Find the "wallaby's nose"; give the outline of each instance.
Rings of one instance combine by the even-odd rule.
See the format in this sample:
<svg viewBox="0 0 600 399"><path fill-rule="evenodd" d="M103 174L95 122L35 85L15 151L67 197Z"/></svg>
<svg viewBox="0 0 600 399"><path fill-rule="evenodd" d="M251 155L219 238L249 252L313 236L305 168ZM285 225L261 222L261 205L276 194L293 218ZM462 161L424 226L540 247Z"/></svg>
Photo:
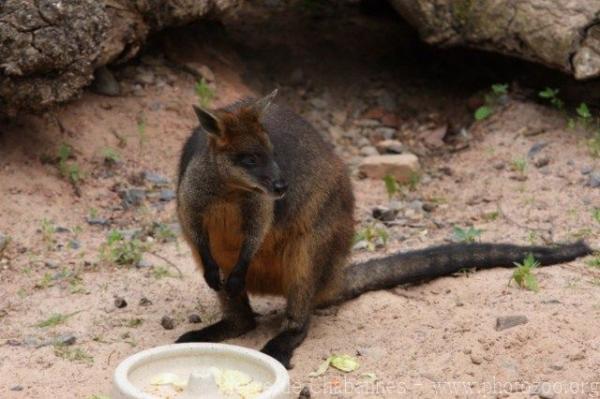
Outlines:
<svg viewBox="0 0 600 399"><path fill-rule="evenodd" d="M286 191L288 187L288 185L286 181L282 179L279 179L274 181L272 185L274 194L283 195Z"/></svg>

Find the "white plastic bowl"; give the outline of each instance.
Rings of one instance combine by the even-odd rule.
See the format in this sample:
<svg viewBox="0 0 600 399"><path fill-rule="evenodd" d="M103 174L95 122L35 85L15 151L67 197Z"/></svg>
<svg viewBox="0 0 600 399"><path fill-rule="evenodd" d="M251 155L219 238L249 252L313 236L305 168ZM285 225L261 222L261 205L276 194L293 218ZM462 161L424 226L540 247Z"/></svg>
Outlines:
<svg viewBox="0 0 600 399"><path fill-rule="evenodd" d="M185 344L176 344L158 347L146 350L133 355L123 361L114 372L112 399L155 399L155 397L142 391L156 375L167 372L188 375L194 370L205 369L212 367L237 370L247 374L255 381L263 383L266 387L259 399L282 399L289 398L289 375L286 369L274 359L258 351L233 345L209 343L189 343Z"/></svg>

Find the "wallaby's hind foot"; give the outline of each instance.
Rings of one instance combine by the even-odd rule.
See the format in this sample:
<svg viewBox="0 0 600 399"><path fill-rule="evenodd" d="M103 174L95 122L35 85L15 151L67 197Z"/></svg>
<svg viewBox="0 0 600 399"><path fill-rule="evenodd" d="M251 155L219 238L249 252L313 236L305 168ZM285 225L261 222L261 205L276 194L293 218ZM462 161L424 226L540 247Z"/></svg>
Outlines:
<svg viewBox="0 0 600 399"><path fill-rule="evenodd" d="M238 337L256 328L255 315L250 305L246 292L235 298L228 298L224 291L219 291L218 295L224 315L222 320L201 329L187 332L178 338L174 343L201 342L219 342Z"/></svg>
<svg viewBox="0 0 600 399"><path fill-rule="evenodd" d="M219 342L238 337L252 330L256 327L256 322L252 319L240 324L240 320L234 320L223 319L223 320L198 330L190 331L180 336L174 343L203 342Z"/></svg>
<svg viewBox="0 0 600 399"><path fill-rule="evenodd" d="M299 346L306 337L308 329L308 324L296 330L285 330L267 342L267 344L263 347L261 351L279 361L282 365L288 369L293 367L290 362L295 348Z"/></svg>

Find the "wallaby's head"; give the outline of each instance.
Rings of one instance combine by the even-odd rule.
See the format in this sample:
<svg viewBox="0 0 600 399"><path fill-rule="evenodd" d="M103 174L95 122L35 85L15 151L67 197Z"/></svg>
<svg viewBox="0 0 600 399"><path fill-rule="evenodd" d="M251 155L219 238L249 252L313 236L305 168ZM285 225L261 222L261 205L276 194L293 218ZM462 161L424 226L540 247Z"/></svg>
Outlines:
<svg viewBox="0 0 600 399"><path fill-rule="evenodd" d="M279 165L275 162L272 144L261 122L261 118L266 112L277 93L277 89L265 97L251 102L231 111L224 110L210 111L194 106L197 115L202 129L208 136L210 162L214 163L225 184L234 189L259 192L274 198L282 198L286 191L288 185L282 177Z"/></svg>

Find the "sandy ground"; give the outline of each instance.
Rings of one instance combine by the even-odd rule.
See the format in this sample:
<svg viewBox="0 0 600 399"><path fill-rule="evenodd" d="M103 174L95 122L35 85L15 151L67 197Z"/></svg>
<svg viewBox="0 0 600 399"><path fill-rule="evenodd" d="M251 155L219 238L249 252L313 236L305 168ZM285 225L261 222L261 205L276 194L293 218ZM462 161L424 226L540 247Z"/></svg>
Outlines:
<svg viewBox="0 0 600 399"><path fill-rule="evenodd" d="M85 92L82 98L46 117L24 117L0 129L0 231L11 239L0 260L0 399L87 398L110 392L112 371L122 359L140 350L169 343L184 332L200 325L188 323L188 314L197 313L205 325L218 319L217 301L194 266L184 241L152 242L151 251L162 256L144 255L154 268L118 267L102 259L100 252L109 230L147 227L153 222L175 223L173 200L164 204L149 195L142 205L123 211L118 192L123 185L143 185L152 193L152 184L136 182L135 176L144 171L154 171L174 181L179 149L195 122L191 105L197 101L191 76L171 69L171 84L145 86L134 95L111 98ZM426 284L366 294L337 308L315 314L309 336L295 354L290 373L295 394L308 385L314 397L427 397L591 398L600 397L600 270L588 267L583 259L534 272L541 286L538 293L508 286L511 270L499 269L442 278ZM372 253L356 250L355 259L444 242L451 236L453 225L482 228L481 241L524 243L583 239L600 248L600 224L592 218L592 209L600 204L600 191L586 186L582 168L600 168L600 161L589 156L582 131L567 131L563 114L527 101L510 100L504 108L470 128L466 150L421 156L426 176L406 200L418 199L437 205L433 211L419 213L416 219L389 228L389 245ZM235 56L224 51L220 59L198 52L194 56L214 69L217 84L215 106L222 105L254 91L230 61ZM283 302L275 298L252 298L260 319L260 328L230 343L259 348L276 332ZM358 227L370 223L371 208L388 202L383 182L355 179ZM84 178L78 196L53 164L41 160L56 157L61 142L69 144ZM307 377L330 354L357 355L361 368L350 375L331 370L319 378ZM525 170L526 180L515 180L510 165L516 159L525 159L531 146L541 141L549 144L541 151L549 160L548 166L536 169L530 161ZM528 323L503 331L494 330L497 316L526 315ZM283 89L283 98L304 114L311 95ZM42 344L62 335L75 335L77 341L68 348L69 359L54 346ZM56 313L72 316L56 326L40 327L35 325ZM116 166L106 166L102 155L106 148L115 149L121 157ZM85 221L91 216L109 219L110 227L90 225ZM177 327L167 331L160 325L163 315L174 317ZM542 134L526 136L526 129L544 124ZM124 298L129 305L119 309L113 304L116 296ZM352 162L352 147L340 151ZM459 92L450 103L468 100ZM377 382L366 379L363 373L375 373ZM163 258L179 267L182 276ZM144 296L151 304L139 304ZM73 250L73 239L81 246Z"/></svg>

